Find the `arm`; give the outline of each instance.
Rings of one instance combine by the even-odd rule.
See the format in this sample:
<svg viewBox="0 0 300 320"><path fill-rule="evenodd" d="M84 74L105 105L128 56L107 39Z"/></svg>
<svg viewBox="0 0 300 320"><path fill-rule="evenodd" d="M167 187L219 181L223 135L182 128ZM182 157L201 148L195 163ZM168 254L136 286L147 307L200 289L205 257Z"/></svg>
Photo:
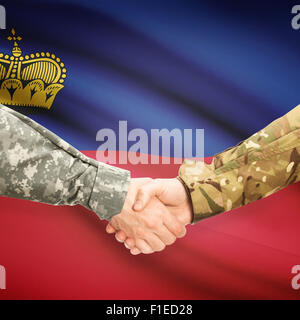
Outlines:
<svg viewBox="0 0 300 320"><path fill-rule="evenodd" d="M256 133L236 146L214 156L212 163L208 165L201 162L186 160L180 168L178 179L157 179L139 188L134 207L136 211L142 211L152 198L156 197L167 207L172 214L185 224L194 223L217 214L242 206L270 195L290 184L300 180L300 105L284 116L274 121L264 129ZM124 236L119 231L119 237L123 237L126 245L134 255L141 251L136 247L134 239Z"/></svg>
<svg viewBox="0 0 300 320"><path fill-rule="evenodd" d="M73 205L80 204L93 211L102 219L110 220L115 215L121 212L129 186L130 176L128 171L109 166L87 157L51 132L27 117L0 104L0 195L10 197L35 201L56 205Z"/></svg>
<svg viewBox="0 0 300 320"><path fill-rule="evenodd" d="M116 228L120 226L138 237L138 246L143 253L150 253L153 249L157 251L163 249L166 244L174 243L176 236L184 235L185 230L184 225L168 212L158 200L152 202L149 208L142 213L136 214L131 208L135 199L138 187L148 183L150 179L130 179L128 171L103 164L85 156L67 143L46 129L30 119L0 104L0 195L10 197L42 202L54 205L73 205L80 204L94 211L102 219L110 220ZM165 228L160 227L165 224Z"/></svg>
<svg viewBox="0 0 300 320"><path fill-rule="evenodd" d="M194 215L193 223L216 214L234 209L268 196L289 185L300 180L300 105L283 116L276 120L266 127L240 143L236 146L214 156L212 163L209 165L199 162L191 161L187 160L181 167L179 172L179 176L185 185L191 197Z"/></svg>

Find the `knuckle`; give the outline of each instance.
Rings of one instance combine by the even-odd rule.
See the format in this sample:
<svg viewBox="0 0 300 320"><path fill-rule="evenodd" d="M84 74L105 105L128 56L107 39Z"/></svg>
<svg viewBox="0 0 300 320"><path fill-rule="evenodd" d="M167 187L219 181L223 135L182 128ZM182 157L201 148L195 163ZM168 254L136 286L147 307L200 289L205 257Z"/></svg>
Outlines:
<svg viewBox="0 0 300 320"><path fill-rule="evenodd" d="M147 220L146 222L146 226L151 229L153 229L155 226L155 222L152 220Z"/></svg>
<svg viewBox="0 0 300 320"><path fill-rule="evenodd" d="M146 222L146 226L151 229L157 229L159 226L159 221L155 219L151 218L152 219L147 219Z"/></svg>
<svg viewBox="0 0 300 320"><path fill-rule="evenodd" d="M144 228L140 227L137 227L135 231L137 237L140 238L144 238L145 234L145 232Z"/></svg>

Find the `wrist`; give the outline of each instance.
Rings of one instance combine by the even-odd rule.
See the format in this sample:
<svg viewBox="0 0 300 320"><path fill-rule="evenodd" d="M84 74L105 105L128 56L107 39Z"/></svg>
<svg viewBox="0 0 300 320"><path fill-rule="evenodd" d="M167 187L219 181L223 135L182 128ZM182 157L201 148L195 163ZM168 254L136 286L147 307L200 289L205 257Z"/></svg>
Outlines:
<svg viewBox="0 0 300 320"><path fill-rule="evenodd" d="M182 209L178 218L182 221L185 225L190 224L193 222L194 216L193 210L192 201L189 189L188 188L184 182L180 177L178 177L174 179L178 184L182 194L183 194L183 204Z"/></svg>
<svg viewBox="0 0 300 320"><path fill-rule="evenodd" d="M121 212L125 202L130 184L130 172L116 167L106 165L99 163L94 183L92 187L92 191L89 203L90 208L98 215L100 219L104 219L109 221L113 216L118 214Z"/></svg>

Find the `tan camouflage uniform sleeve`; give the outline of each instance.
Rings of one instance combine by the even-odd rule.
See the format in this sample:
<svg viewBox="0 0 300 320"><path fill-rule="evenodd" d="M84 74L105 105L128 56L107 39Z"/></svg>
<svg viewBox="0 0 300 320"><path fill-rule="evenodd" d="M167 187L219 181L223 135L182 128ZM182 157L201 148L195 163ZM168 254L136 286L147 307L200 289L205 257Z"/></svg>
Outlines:
<svg viewBox="0 0 300 320"><path fill-rule="evenodd" d="M0 104L0 195L10 197L35 201L56 205L73 205L80 204L93 211L102 219L110 220L112 216L121 212L129 186L130 176L128 171L109 166L87 157L54 134L29 118Z"/></svg>
<svg viewBox="0 0 300 320"><path fill-rule="evenodd" d="M276 120L262 130L256 133L246 140L234 147L226 150L214 156L212 163L208 165L200 162L186 160L181 167L179 171L179 177L185 184L190 193L192 201L194 213L194 223L216 214L234 209L268 196L289 185L300 180L300 105L283 116Z"/></svg>

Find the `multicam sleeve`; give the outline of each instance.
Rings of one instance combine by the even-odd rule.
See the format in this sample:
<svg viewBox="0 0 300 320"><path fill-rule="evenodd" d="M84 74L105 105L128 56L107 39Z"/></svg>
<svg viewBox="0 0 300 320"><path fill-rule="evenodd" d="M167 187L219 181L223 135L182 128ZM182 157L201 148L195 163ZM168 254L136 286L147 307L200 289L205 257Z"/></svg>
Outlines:
<svg viewBox="0 0 300 320"><path fill-rule="evenodd" d="M130 176L128 171L109 166L87 157L60 138L42 126L25 116L0 104L0 195L10 197L35 201L56 205L73 205L80 204L95 212L102 219L110 220L116 214L121 212L129 186Z"/></svg>
<svg viewBox="0 0 300 320"><path fill-rule="evenodd" d="M210 216L237 208L268 196L285 187L300 180L300 105L283 116L276 120L266 127L240 143L236 146L214 156L213 160L211 164L206 164L199 162L186 160L180 169L179 174L180 179L185 183L191 197L194 211L194 223Z"/></svg>

